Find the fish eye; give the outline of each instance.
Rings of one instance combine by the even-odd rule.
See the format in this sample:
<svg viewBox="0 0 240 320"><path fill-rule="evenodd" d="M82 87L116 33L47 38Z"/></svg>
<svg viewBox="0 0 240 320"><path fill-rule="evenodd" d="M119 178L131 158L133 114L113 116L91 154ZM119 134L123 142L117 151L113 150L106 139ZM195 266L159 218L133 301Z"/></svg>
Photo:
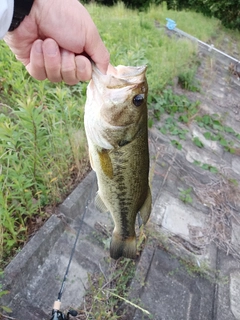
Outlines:
<svg viewBox="0 0 240 320"><path fill-rule="evenodd" d="M140 94L139 94L133 97L133 104L137 107L141 106L144 100L144 95Z"/></svg>

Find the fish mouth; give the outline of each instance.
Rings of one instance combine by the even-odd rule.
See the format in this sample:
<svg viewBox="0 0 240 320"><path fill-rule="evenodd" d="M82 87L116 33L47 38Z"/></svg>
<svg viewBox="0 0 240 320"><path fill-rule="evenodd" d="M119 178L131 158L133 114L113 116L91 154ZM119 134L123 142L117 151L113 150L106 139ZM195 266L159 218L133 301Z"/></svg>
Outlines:
<svg viewBox="0 0 240 320"><path fill-rule="evenodd" d="M93 69L92 78L95 84L100 83L104 83L105 86L109 89L113 89L126 87L127 86L138 85L144 82L145 73L147 68L147 66L146 65L140 66L126 66L120 65L116 67L109 65L107 72L107 74L103 74L96 66L94 63L92 66Z"/></svg>
<svg viewBox="0 0 240 320"><path fill-rule="evenodd" d="M118 78L125 79L131 78L136 76L136 77L141 75L146 72L147 67L146 65L138 66L126 66L120 65L116 67L114 67L111 65L110 64L107 71L107 75L111 75Z"/></svg>

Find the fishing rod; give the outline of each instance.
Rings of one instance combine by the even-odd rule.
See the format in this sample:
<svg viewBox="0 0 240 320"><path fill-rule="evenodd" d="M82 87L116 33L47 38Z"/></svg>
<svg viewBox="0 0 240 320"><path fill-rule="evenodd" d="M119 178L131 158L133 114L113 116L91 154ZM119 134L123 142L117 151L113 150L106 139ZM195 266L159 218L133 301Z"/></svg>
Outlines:
<svg viewBox="0 0 240 320"><path fill-rule="evenodd" d="M61 304L61 300L63 293L65 285L69 271L70 267L79 237L80 233L83 223L86 212L87 211L88 205L86 205L84 211L83 215L82 215L78 229L77 235L74 243L66 270L58 295L57 299L54 303L52 311L52 316L50 320L69 320L71 316L75 318L78 314L76 310L69 310L66 315L61 311L60 310ZM90 192L89 194L87 204L88 204L91 194Z"/></svg>

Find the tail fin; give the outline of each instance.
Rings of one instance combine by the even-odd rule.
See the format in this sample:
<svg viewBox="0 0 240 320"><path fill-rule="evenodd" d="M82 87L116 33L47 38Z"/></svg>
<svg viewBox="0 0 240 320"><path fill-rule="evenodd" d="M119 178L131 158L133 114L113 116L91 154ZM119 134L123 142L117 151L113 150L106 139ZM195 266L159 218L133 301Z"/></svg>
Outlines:
<svg viewBox="0 0 240 320"><path fill-rule="evenodd" d="M116 260L122 256L127 258L134 259L136 258L136 238L135 236L131 237L129 237L126 239L122 239L121 235L117 234L115 232L112 237L112 238L110 246L110 257Z"/></svg>

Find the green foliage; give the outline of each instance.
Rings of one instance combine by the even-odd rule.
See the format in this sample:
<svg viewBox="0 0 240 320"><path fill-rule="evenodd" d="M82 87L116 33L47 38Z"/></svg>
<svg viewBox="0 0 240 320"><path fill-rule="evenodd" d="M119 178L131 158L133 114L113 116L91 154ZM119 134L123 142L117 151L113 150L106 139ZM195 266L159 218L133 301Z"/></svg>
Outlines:
<svg viewBox="0 0 240 320"><path fill-rule="evenodd" d="M197 260L197 264L196 264L189 260L180 259L179 261L181 265L181 267L185 269L191 277L194 277L199 276L202 278L207 279L210 283L215 284L219 284L226 285L230 282L229 281L228 277L224 276L221 272L220 270L213 269L208 265L206 261L203 261Z"/></svg>
<svg viewBox="0 0 240 320"><path fill-rule="evenodd" d="M179 150L182 150L182 146L180 142L176 140L172 140L170 141L173 146Z"/></svg>
<svg viewBox="0 0 240 320"><path fill-rule="evenodd" d="M193 200L191 196L192 189L191 187L185 190L181 188L179 188L180 193L179 196L180 200L184 202L185 203L191 204Z"/></svg>
<svg viewBox="0 0 240 320"><path fill-rule="evenodd" d="M0 318L1 316L1 311L3 311L5 313L10 313L13 311L10 308L3 305L0 305ZM2 285L0 282L0 299L5 295L9 294L9 291L5 290L2 290ZM3 276L3 270L2 272L0 268L0 278L4 277Z"/></svg>
<svg viewBox="0 0 240 320"><path fill-rule="evenodd" d="M195 11L200 12L207 16L213 16L219 19L223 24L225 26L229 28L240 30L240 7L239 0L227 0L229 1L222 0L218 1L214 0L183 0L185 1L179 0L168 0L166 1L168 9L181 10L185 9L189 9ZM159 3L159 0L156 1Z"/></svg>
<svg viewBox="0 0 240 320"><path fill-rule="evenodd" d="M194 137L193 139L193 143L198 147L200 148L204 147L204 145L198 137Z"/></svg>
<svg viewBox="0 0 240 320"><path fill-rule="evenodd" d="M154 20L148 12L139 12L135 10L131 10L126 8L123 3L118 3L112 8L106 7L102 7L92 4L87 6L88 11L90 12L102 38L111 55L111 64L116 65L139 65L148 64L147 76L149 87L149 95L155 96L160 93L171 80L186 68L196 51L196 45L189 40L183 39L178 40L170 38L163 32L156 28L154 24ZM156 13L161 14L161 8L157 8Z"/></svg>
<svg viewBox="0 0 240 320"><path fill-rule="evenodd" d="M220 145L224 147L224 150L233 153L235 152L234 143L234 142L229 140L226 138L226 134L228 135L232 135L234 139L240 140L240 134L230 127L224 125L222 119L220 119L219 115L215 114L214 115L204 114L206 115L196 117L196 121L200 127L205 128L210 131L207 131L203 133L204 137L208 140L215 141L219 141Z"/></svg>
<svg viewBox="0 0 240 320"><path fill-rule="evenodd" d="M210 171L212 173L217 173L219 172L217 168L216 167L206 163L202 163L199 161L195 160L194 163L196 165L200 166L202 169Z"/></svg>
<svg viewBox="0 0 240 320"><path fill-rule="evenodd" d="M200 90L199 84L196 80L195 78L196 70L188 70L188 71L180 73L178 77L178 82L183 89L186 89L193 92L199 92Z"/></svg>
<svg viewBox="0 0 240 320"><path fill-rule="evenodd" d="M135 274L135 270L136 266L134 261L125 258L121 258L114 263L108 262L108 268L104 272L88 276L88 286L89 288L85 297L86 302L79 312L79 315L83 315L88 319L113 319L111 320L121 319L125 312L125 308L121 308L123 301L127 304L129 304L140 310L146 314L151 318L151 316L149 312L139 306L139 301L129 301L128 299L129 285Z"/></svg>
<svg viewBox="0 0 240 320"><path fill-rule="evenodd" d="M185 95L177 95L172 92L172 90L163 90L162 94L154 98L150 96L149 103L150 107L153 112L154 117L160 120L161 116L164 116L164 120L159 127L160 132L164 134L171 135L176 137L180 140L186 140L186 135L189 131L188 129L184 129L182 125L178 125L178 121L182 123L187 123L191 121L194 116L198 111L199 101L193 103L188 100ZM176 139L172 139L171 144L179 150L181 150L182 146L180 142ZM170 116L166 117L166 114Z"/></svg>
<svg viewBox="0 0 240 320"><path fill-rule="evenodd" d="M159 120L162 114L166 113L172 116L178 115L178 119L182 122L186 123L190 121L193 116L198 112L199 101L194 102L192 103L186 96L182 95L178 95L174 94L172 90L168 89L164 89L159 95L153 97L150 95L148 100L149 104L149 108L153 111L154 116Z"/></svg>
<svg viewBox="0 0 240 320"><path fill-rule="evenodd" d="M213 16L221 20L223 24L227 27L240 30L240 19L239 0L232 0L226 1L222 0L218 1L214 0L168 0L164 1L160 0L122 0L125 6L132 9L136 9L140 11L146 10L153 4L157 4L166 3L169 10L175 10L177 11L186 9L203 13L204 15L212 17ZM113 6L117 2L113 0L96 0L96 3L102 4L108 6ZM84 0L85 3L91 3L91 0Z"/></svg>
<svg viewBox="0 0 240 320"><path fill-rule="evenodd" d="M46 81L42 82L35 81L29 77L20 63L15 62L8 49L1 42L0 58L2 67L0 73L0 91L1 97L0 110L0 206L1 210L0 219L2 241L0 248L0 263L4 263L9 255L14 253L18 246L25 243L28 232L28 223L37 215L46 219L43 207L49 204L54 205L64 197L72 182L72 175L77 176L83 158L86 157L85 148L86 143L83 128L83 111L85 84L72 87L61 84L53 85Z"/></svg>
<svg viewBox="0 0 240 320"><path fill-rule="evenodd" d="M122 0L121 2L127 7L125 8L136 9L142 11L147 10L150 5L152 2L152 0ZM118 2L114 0L96 0L96 3L107 6L112 6L116 4ZM92 3L92 1L90 0L84 0L83 2L87 4Z"/></svg>

